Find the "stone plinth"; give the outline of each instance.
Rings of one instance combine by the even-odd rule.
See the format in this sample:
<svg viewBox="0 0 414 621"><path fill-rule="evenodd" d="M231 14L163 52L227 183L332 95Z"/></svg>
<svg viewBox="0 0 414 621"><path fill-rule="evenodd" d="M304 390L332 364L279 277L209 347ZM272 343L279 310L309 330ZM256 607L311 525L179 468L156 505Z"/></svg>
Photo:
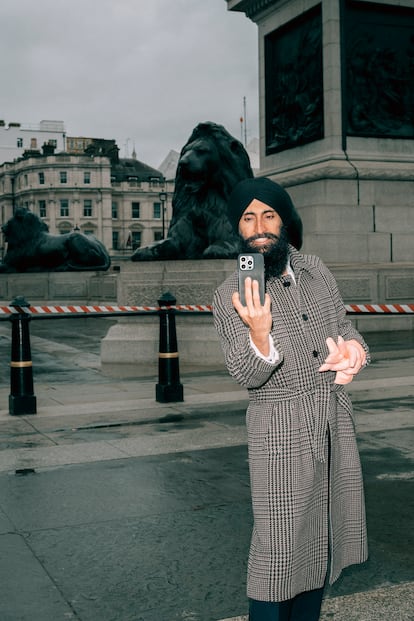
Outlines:
<svg viewBox="0 0 414 621"><path fill-rule="evenodd" d="M118 302L125 305L157 306L157 300L168 291L174 295L178 305L211 305L215 288L235 269L236 260L200 260L193 261L149 262L122 264L118 279ZM156 375L158 370L159 320L157 316L141 316L133 318L120 319L108 332L101 345L102 369L124 376ZM329 265L336 278L345 303L377 303L384 304L411 303L414 296L414 269L405 264L385 265ZM222 352L214 326L212 315L177 315L176 323L180 368L188 372L224 366ZM414 327L413 315L389 316L353 316L352 321L362 333L376 331L409 330Z"/></svg>
<svg viewBox="0 0 414 621"><path fill-rule="evenodd" d="M199 260L197 261L164 261L125 263L121 265L118 282L118 303L126 305L157 306L159 298L168 291L175 297L178 305L211 305L215 289L235 268L236 260ZM135 318L120 319L108 332L101 345L101 354L102 368L113 373L118 372L122 375L157 375L158 367L159 335L159 319L155 316L140 316ZM213 368L224 364L220 345L213 324L212 315L201 314L195 315L177 316L176 323L180 368L187 371Z"/></svg>
<svg viewBox="0 0 414 621"><path fill-rule="evenodd" d="M163 293L170 291L175 297L178 304L211 304L215 289L235 268L235 260L186 260L178 261L125 262L120 265L120 273L118 283L118 302L122 304L155 306Z"/></svg>
<svg viewBox="0 0 414 621"><path fill-rule="evenodd" d="M79 272L44 272L22 273L0 273L0 300L7 304L18 296L23 296L31 305L60 304L117 303L117 274L113 272L87 271Z"/></svg>
<svg viewBox="0 0 414 621"><path fill-rule="evenodd" d="M299 211L304 223L304 252L317 254L328 264L348 264L351 272L356 264L365 263L382 270L383 264L405 263L414 270L414 125L411 111L413 86L411 33L414 27L414 0L382 0L378 4L365 0L351 2L340 0L227 0L229 10L244 12L258 27L259 53L260 145L260 176L269 176L286 187Z"/></svg>
<svg viewBox="0 0 414 621"><path fill-rule="evenodd" d="M236 260L200 260L198 261L144 262L119 261L114 264L114 272L90 272L13 274L0 274L0 295L1 305L7 305L17 296L23 296L31 305L116 304L156 307L162 294L169 292L175 296L178 305L211 305L216 287L235 269ZM326 262L336 278L345 303L366 304L387 304L412 303L414 298L414 268L408 263L392 263L372 264L366 263L342 264ZM159 321L157 316L143 315L136 317L121 318L109 330L101 344L102 369L124 376L158 375ZM180 359L180 368L188 372L224 366L222 354L211 314L194 315L178 315L176 319L178 348ZM410 330L414 329L414 315L370 316L354 316L352 320L362 333L377 331Z"/></svg>

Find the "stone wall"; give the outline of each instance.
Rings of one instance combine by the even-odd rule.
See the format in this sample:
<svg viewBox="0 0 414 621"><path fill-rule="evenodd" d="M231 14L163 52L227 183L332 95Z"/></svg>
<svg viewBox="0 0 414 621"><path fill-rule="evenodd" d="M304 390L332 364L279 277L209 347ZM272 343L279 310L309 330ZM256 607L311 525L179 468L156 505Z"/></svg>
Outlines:
<svg viewBox="0 0 414 621"><path fill-rule="evenodd" d="M0 298L2 305L6 305L18 296L22 296L32 305L57 304L75 304L114 303L117 299L117 284L118 274L113 272L44 272L32 273L0 274Z"/></svg>
<svg viewBox="0 0 414 621"><path fill-rule="evenodd" d="M121 266L118 282L118 301L123 304L155 306L161 295L167 291L174 295L178 305L208 305L212 303L214 289L234 270L235 260L208 260L202 261L183 261L125 264ZM120 319L108 332L102 342L101 351L102 367L114 373L137 375L156 374L158 362L159 320L155 316ZM385 265L330 265L346 303L411 303L414 298L414 267L405 264ZM188 372L223 365L223 358L211 315L176 316L177 337L181 368ZM414 315L382 316L353 316L352 320L361 332L411 330L414 326Z"/></svg>
<svg viewBox="0 0 414 621"><path fill-rule="evenodd" d="M235 260L200 260L198 261L142 262L120 261L108 272L87 272L8 274L0 274L0 295L1 305L7 305L17 296L24 296L31 305L60 304L116 304L144 306L157 306L159 298L166 292L173 294L178 305L211 305L215 288L235 269ZM110 328L101 345L101 360L103 369L124 375L152 375L157 374L159 337L159 320L157 316L144 316L121 318ZM377 264L329 265L336 278L345 303L377 303L381 304L412 303L414 299L414 267L404 263L392 264ZM213 367L223 364L221 349L215 332L211 314L176 316L177 336L181 367L187 371ZM353 316L352 320L362 333L377 331L410 330L414 329L414 315L370 316Z"/></svg>

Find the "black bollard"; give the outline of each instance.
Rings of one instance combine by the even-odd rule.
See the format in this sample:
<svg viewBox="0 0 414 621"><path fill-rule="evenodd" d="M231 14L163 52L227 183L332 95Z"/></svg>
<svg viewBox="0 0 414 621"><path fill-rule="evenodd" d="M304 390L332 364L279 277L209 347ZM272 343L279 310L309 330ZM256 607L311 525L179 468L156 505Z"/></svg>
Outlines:
<svg viewBox="0 0 414 621"><path fill-rule="evenodd" d="M19 312L10 316L12 324L11 358L10 367L10 382L9 411L10 415L21 415L36 414L36 398L33 391L33 373L31 355L29 327L30 315L26 312ZM29 304L24 297L18 296L9 304L14 307L28 307Z"/></svg>
<svg viewBox="0 0 414 621"><path fill-rule="evenodd" d="M158 304L161 308L160 313L159 362L159 382L156 386L156 401L161 403L176 402L183 401L183 386L180 382L179 367L179 357L177 349L177 343L175 317L175 311L169 307L176 305L176 300L172 294L167 292L158 300Z"/></svg>

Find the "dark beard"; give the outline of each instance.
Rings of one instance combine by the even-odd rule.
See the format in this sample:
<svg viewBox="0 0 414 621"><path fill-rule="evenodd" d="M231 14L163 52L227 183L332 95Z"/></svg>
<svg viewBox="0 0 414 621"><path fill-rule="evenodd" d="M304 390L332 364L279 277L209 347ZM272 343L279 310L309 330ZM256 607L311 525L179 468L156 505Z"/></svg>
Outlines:
<svg viewBox="0 0 414 621"><path fill-rule="evenodd" d="M288 261L289 251L289 240L286 228L282 226L279 236L274 235L266 232L266 236L273 242L267 246L263 247L263 254L265 266L265 276L266 280L273 277L278 278L285 272ZM241 239L242 253L251 252L258 252L258 249L251 245L252 242L264 235L255 235L245 240Z"/></svg>

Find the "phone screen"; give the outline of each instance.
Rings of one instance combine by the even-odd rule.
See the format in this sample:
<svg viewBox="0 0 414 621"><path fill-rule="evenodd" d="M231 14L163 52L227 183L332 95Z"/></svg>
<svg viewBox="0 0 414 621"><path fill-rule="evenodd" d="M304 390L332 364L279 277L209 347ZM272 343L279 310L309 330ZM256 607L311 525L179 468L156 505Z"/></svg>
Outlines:
<svg viewBox="0 0 414 621"><path fill-rule="evenodd" d="M264 259L262 253L243 253L238 256L238 282L240 298L243 305L246 305L245 294L245 281L247 277L251 277L253 280L257 280L259 284L259 289L261 304L264 305L265 290L264 267Z"/></svg>

